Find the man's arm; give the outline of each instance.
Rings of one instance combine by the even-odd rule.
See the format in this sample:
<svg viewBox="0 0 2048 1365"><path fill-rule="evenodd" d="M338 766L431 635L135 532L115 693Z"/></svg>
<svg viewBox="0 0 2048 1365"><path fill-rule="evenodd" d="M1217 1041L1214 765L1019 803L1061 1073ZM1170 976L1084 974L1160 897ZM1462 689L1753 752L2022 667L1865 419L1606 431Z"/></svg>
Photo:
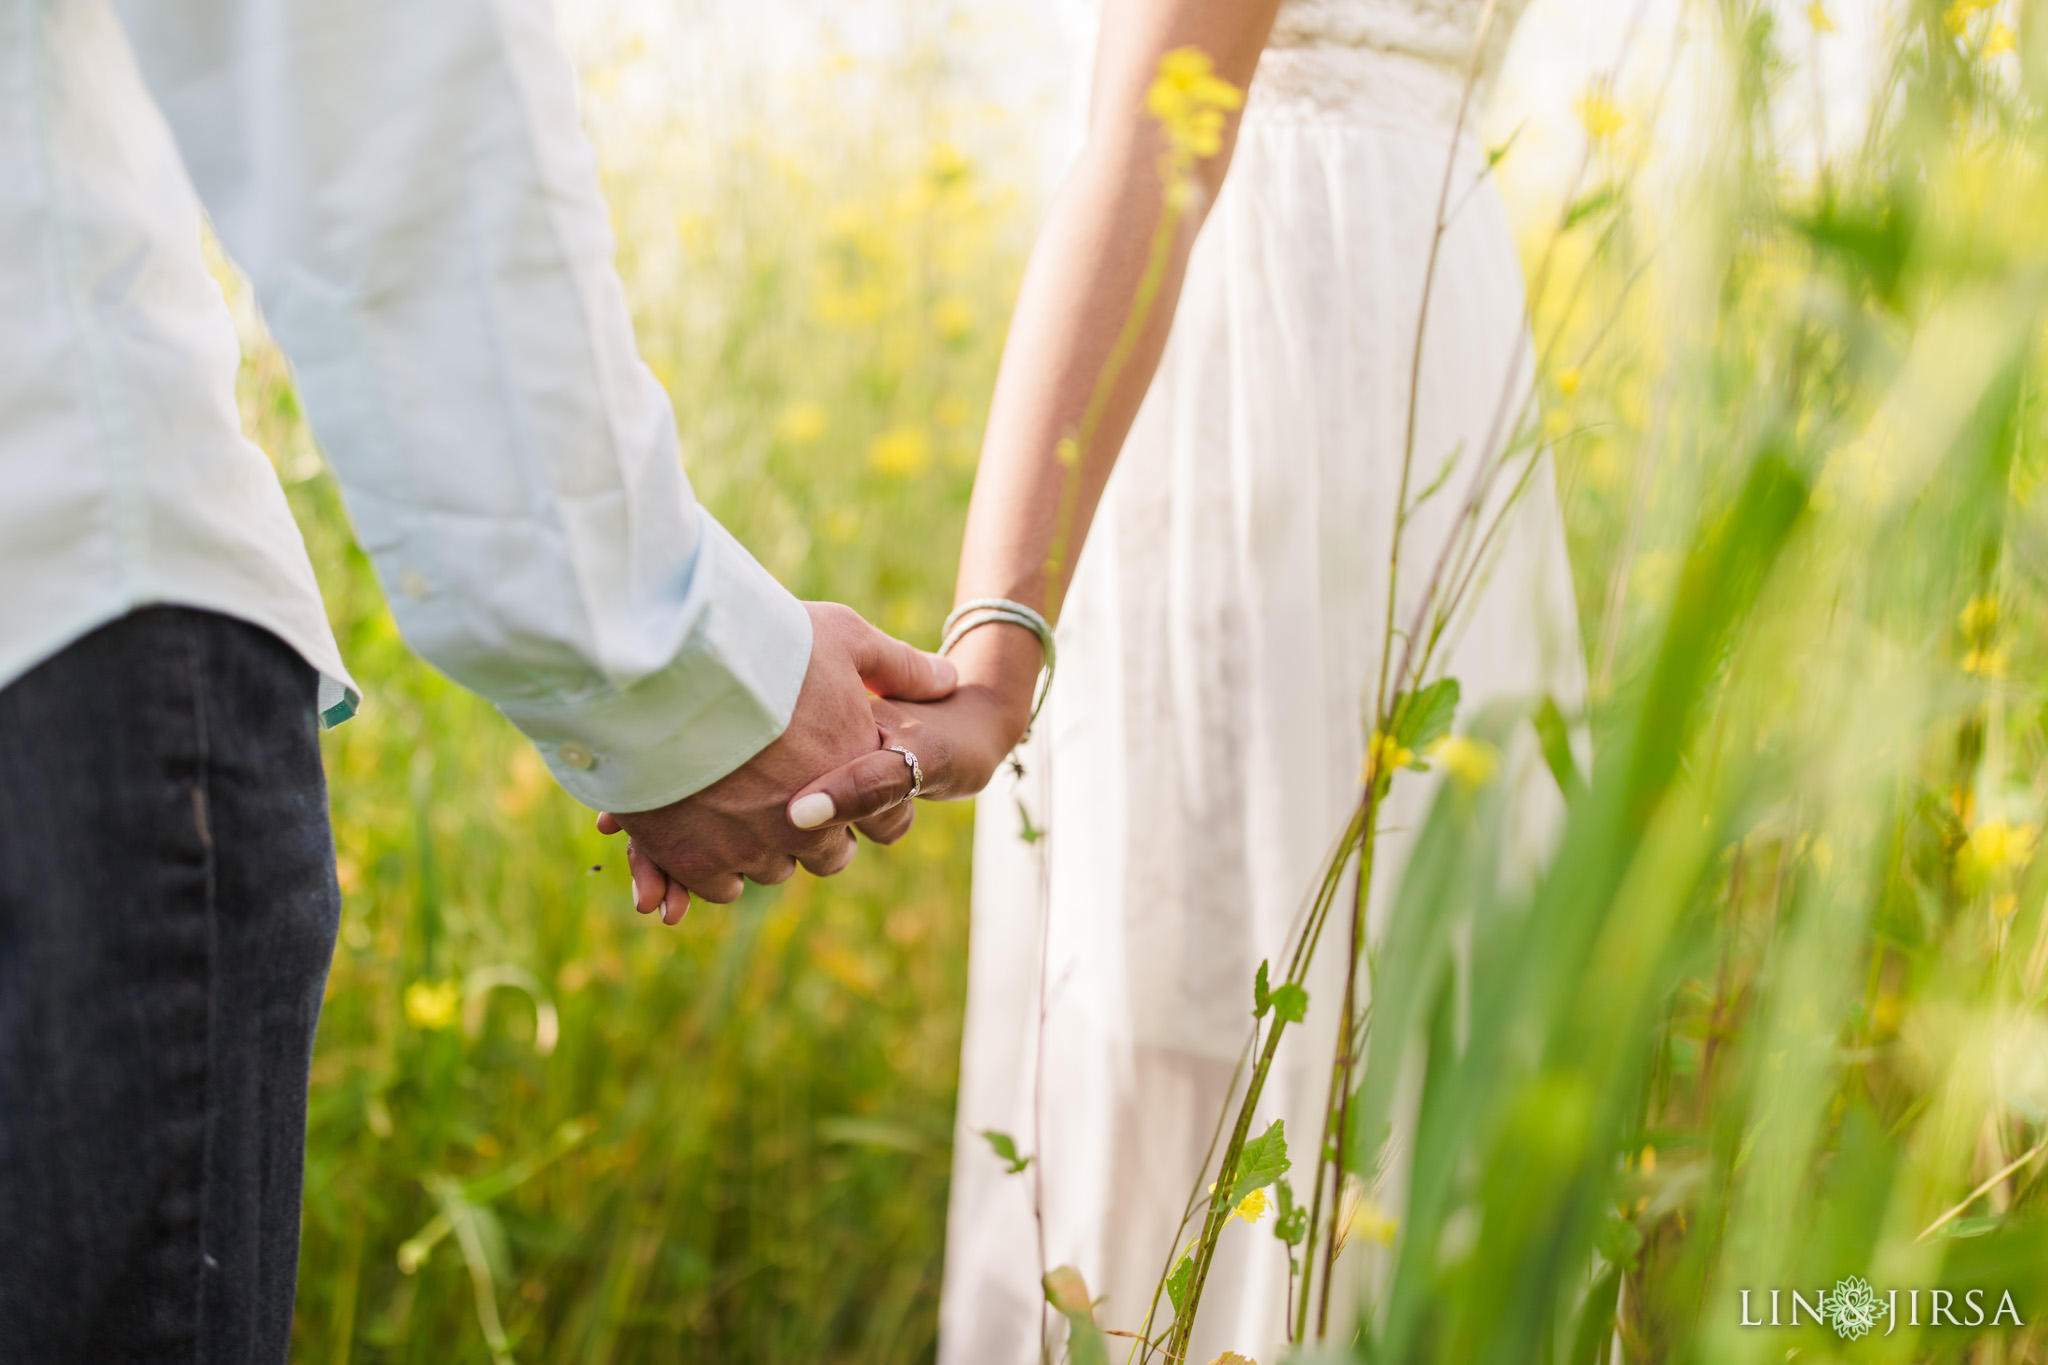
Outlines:
<svg viewBox="0 0 2048 1365"><path fill-rule="evenodd" d="M494 702L535 741L564 787L592 806L629 811L660 807L713 784L778 738L796 707L812 645L808 613L696 504L680 466L670 403L637 354L591 151L579 125L573 71L556 41L546 0L348 0L187 0L179 5L116 0L139 59L224 245L252 278L269 325L292 360L302 404L339 477L359 536L408 641L434 664Z"/></svg>

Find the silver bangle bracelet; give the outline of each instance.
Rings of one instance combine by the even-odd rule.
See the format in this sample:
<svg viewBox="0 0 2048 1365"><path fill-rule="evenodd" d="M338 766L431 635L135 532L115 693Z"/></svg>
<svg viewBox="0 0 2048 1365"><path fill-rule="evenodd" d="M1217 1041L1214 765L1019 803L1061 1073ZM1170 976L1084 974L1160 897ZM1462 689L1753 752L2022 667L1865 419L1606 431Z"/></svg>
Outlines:
<svg viewBox="0 0 2048 1365"><path fill-rule="evenodd" d="M947 617L942 628L942 641L938 653L944 656L967 634L984 625L996 623L1012 624L1030 631L1040 642L1043 655L1043 678L1036 695L1025 733L1027 739L1049 692L1056 659L1053 631L1043 615L1025 604L1002 598L976 598L960 604Z"/></svg>

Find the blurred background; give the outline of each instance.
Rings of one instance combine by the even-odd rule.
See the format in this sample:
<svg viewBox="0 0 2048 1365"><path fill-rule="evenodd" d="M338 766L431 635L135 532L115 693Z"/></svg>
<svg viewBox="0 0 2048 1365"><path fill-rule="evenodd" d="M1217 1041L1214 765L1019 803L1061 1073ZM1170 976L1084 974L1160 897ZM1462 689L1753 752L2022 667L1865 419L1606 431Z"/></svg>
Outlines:
<svg viewBox="0 0 2048 1365"><path fill-rule="evenodd" d="M311 1362L520 1361L919 1362L933 1352L965 961L970 808L925 806L914 836L826 884L802 876L729 907L699 906L677 931L630 913L622 841L602 839L509 724L413 660L400 641L297 409L287 369L223 264L245 333L244 417L284 477L366 706L326 740L345 914L315 1061L296 1356ZM588 0L558 16L580 69L643 353L678 408L686 465L700 498L796 593L846 602L905 639L935 645L1008 309L1038 215L1077 139L1092 4L1060 0ZM1872 0L1743 8L1663 0L1533 0L1484 119L1533 275L1565 271L1577 284L1537 298L1545 387L1596 686L1629 676L1630 641L1656 637L1709 476L1673 472L1741 462L1760 430L1809 432L1804 404L1844 416L1861 401L1779 392L1765 341L1812 326L1793 306L1812 254L1754 235L1818 186L1872 171L1873 100L1893 82L1906 9ZM1760 867L1784 884L1813 834L1796 820L1729 836L1751 859L1713 864L1730 949L1659 1026L1677 1055L1709 1057L1756 999ZM1699 151L1744 129L1743 191L1716 200L1724 235L1712 286L1630 293L1684 205ZM1950 915L2019 884L2033 827L1985 874L1967 792L1945 747L1926 789L1957 793L1933 843ZM1636 1181L1677 1126L1707 1127L1705 1091L1662 1091L1613 1142ZM1972 591L1924 587L1937 652L1981 648L1964 681L1990 678L1991 615L1951 626ZM1719 356L1693 373L1723 386L1653 481L1658 432L1689 410L1660 379L1683 354ZM1935 7L1971 61L2015 63L1986 3ZM1620 1273L1641 1274L1661 1235L1644 1194L1634 1244L1604 1253ZM1892 1000L1891 1031L1906 1011L1881 952L1854 965ZM1673 304L1695 308L1706 338L1666 345ZM1731 63L1760 81L1732 114L1723 73ZM1934 948L1952 967L1979 950Z"/></svg>

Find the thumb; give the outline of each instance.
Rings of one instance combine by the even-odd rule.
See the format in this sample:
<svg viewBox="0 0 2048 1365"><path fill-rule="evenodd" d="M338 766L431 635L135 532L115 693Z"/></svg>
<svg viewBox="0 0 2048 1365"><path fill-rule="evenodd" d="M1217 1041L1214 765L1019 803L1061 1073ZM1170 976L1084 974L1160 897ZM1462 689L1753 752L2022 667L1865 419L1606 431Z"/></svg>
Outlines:
<svg viewBox="0 0 2048 1365"><path fill-rule="evenodd" d="M958 681L957 670L948 659L919 650L886 634L863 620L859 622L849 646L849 654L866 688L879 697L911 701L929 701L943 699L953 693Z"/></svg>
<svg viewBox="0 0 2048 1365"><path fill-rule="evenodd" d="M910 797L914 777L902 754L890 749L880 749L861 756L809 784L788 803L787 815L794 827L808 831L866 821L897 806Z"/></svg>

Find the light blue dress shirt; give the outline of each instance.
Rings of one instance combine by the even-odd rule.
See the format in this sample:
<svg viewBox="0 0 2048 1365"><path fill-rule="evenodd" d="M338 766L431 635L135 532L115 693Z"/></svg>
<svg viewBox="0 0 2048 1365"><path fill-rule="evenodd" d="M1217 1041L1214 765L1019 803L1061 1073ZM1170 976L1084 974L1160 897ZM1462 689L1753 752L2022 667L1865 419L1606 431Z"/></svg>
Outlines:
<svg viewBox="0 0 2048 1365"><path fill-rule="evenodd" d="M274 631L318 669L329 723L353 711L356 693L327 625L306 553L269 462L241 433L234 394L239 349L229 311L201 256L201 206L254 287L268 325L292 362L300 398L406 639L433 664L493 702L536 743L567 790L594 807L638 811L688 795L742 764L788 724L810 655L809 616L692 498L667 396L637 355L592 152L579 124L575 79L541 0L14 0L0 7L0 686L100 624L150 602L227 612Z"/></svg>

